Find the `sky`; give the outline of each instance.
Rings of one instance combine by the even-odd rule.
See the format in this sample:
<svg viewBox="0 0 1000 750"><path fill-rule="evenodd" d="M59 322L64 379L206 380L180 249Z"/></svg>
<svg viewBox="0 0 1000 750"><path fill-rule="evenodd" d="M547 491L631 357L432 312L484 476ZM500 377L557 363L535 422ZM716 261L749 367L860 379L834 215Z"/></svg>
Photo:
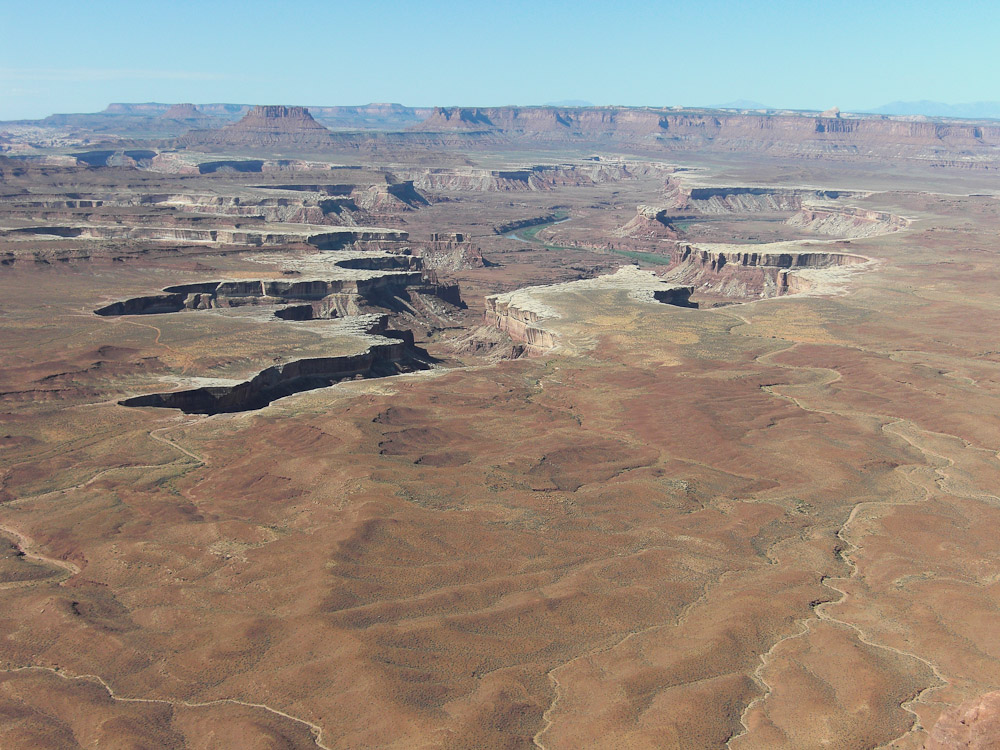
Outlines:
<svg viewBox="0 0 1000 750"><path fill-rule="evenodd" d="M304 0L285 2L209 0L56 2L0 0L0 120L36 118L59 112L96 112L111 102L208 102L327 105L397 102L409 105L528 105L565 100L583 100L602 105L707 106L748 99L773 107L865 111L892 101L933 100L951 103L1000 100L996 71L1000 70L1000 3L971 1L823 0L728 0L569 2L558 0L464 1Z"/></svg>

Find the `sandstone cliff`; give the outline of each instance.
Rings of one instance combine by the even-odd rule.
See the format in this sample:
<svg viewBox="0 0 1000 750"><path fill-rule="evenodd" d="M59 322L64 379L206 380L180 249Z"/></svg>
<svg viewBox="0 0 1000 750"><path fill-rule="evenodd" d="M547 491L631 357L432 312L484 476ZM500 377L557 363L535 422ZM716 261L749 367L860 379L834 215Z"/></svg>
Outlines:
<svg viewBox="0 0 1000 750"><path fill-rule="evenodd" d="M673 208L698 211L705 214L753 214L780 213L800 210L804 201L831 200L847 197L864 197L864 193L832 190L815 190L795 188L780 188L769 186L698 186L689 184L682 176L670 175L665 182L665 197L667 204Z"/></svg>
<svg viewBox="0 0 1000 750"><path fill-rule="evenodd" d="M609 107L568 108L546 107L439 108L412 130L424 132L468 132L516 140L555 141L625 141L674 149L709 148L713 150L806 155L835 155L853 158L896 157L932 160L948 158L964 162L977 157L996 160L995 148L1000 145L1000 125L960 121L913 121L885 116L828 117L806 114L745 114L728 111Z"/></svg>
<svg viewBox="0 0 1000 750"><path fill-rule="evenodd" d="M676 242L670 254L671 265L662 275L672 281L693 285L699 293L712 297L739 300L768 298L804 291L813 287L814 281L801 272L861 266L870 261L866 257L847 253L817 249L795 242L784 242L753 246L727 245L694 246Z"/></svg>

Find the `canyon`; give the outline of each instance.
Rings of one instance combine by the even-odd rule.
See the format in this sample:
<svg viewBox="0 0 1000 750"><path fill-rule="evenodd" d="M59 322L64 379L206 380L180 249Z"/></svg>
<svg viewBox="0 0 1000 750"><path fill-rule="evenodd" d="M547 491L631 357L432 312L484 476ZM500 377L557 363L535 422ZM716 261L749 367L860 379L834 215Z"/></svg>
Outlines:
<svg viewBox="0 0 1000 750"><path fill-rule="evenodd" d="M182 104L112 104L105 112L0 126L0 598L0 747L583 748L808 748L920 750L996 746L1000 663L996 640L1000 419L996 234L1000 227L995 123L817 113L610 107L318 107Z"/></svg>

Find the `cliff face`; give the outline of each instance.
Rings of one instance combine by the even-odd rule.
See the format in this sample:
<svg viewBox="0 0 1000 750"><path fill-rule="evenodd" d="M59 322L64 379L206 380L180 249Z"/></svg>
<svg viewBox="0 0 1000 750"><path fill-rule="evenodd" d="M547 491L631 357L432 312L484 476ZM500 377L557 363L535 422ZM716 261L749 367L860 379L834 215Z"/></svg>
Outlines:
<svg viewBox="0 0 1000 750"><path fill-rule="evenodd" d="M671 266L664 276L673 281L694 285L700 293L735 300L766 298L804 291L809 288L809 282L796 274L800 270L828 269L846 266L858 266L869 261L865 257L846 253L805 251L790 249L785 252L780 243L762 246L760 250L743 249L738 246L718 246L710 248L700 248L678 242L671 256Z"/></svg>
<svg viewBox="0 0 1000 750"><path fill-rule="evenodd" d="M790 114L744 114L717 111L600 107L591 108L517 107L488 108L438 108L413 130L438 132L461 131L537 140L575 139L649 142L672 148L711 148L729 151L788 153L898 156L928 158L961 155L987 155L1000 144L1000 126L957 121L943 122L900 120L882 116L848 118Z"/></svg>
<svg viewBox="0 0 1000 750"><path fill-rule="evenodd" d="M383 129L404 128L420 122L430 116L433 110L429 108L416 108L394 103L372 103L366 105L350 106L313 107L310 111L316 119L331 127L346 128L366 128Z"/></svg>
<svg viewBox="0 0 1000 750"><path fill-rule="evenodd" d="M673 208L698 211L705 214L736 214L779 213L800 210L804 201L833 200L845 197L862 197L861 193L844 191L745 186L724 186L698 187L686 185L683 180L668 175L665 184L665 196L669 205Z"/></svg>
<svg viewBox="0 0 1000 750"><path fill-rule="evenodd" d="M524 352L529 355L538 355L555 348L556 342L554 334L537 324L542 318L549 317L544 310L536 309L523 301L516 295L506 294L486 297L484 317L487 324L508 335L513 341L522 345Z"/></svg>
<svg viewBox="0 0 1000 750"><path fill-rule="evenodd" d="M214 131L196 130L181 138L181 143L186 146L295 147L300 148L322 148L330 145L332 133L314 120L305 107L272 106L253 106L243 118L236 122Z"/></svg>
<svg viewBox="0 0 1000 750"><path fill-rule="evenodd" d="M259 409L278 399L295 393L327 387L343 380L358 378L374 378L429 368L401 333L384 329L382 333L385 343L374 344L362 353L344 356L300 359L265 369L249 380L232 385L201 387L193 389L133 397L119 401L122 406L176 408L186 413L206 414L229 413Z"/></svg>

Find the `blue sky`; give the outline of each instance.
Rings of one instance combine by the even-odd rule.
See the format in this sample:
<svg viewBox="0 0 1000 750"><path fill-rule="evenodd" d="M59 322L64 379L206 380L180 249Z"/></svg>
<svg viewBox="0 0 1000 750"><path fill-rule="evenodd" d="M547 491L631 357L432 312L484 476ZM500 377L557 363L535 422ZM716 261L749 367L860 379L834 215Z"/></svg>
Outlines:
<svg viewBox="0 0 1000 750"><path fill-rule="evenodd" d="M392 101L412 105L526 105L573 98L603 104L696 106L746 99L777 107L861 110L896 100L932 99L951 103L1000 99L1000 2L830 1L821 2L694 0L686 2L564 2L553 0L499 2L323 2L303 0L281 4L251 0L57 2L0 0L0 120L39 117L56 112L96 112L112 101L279 103L313 105Z"/></svg>

